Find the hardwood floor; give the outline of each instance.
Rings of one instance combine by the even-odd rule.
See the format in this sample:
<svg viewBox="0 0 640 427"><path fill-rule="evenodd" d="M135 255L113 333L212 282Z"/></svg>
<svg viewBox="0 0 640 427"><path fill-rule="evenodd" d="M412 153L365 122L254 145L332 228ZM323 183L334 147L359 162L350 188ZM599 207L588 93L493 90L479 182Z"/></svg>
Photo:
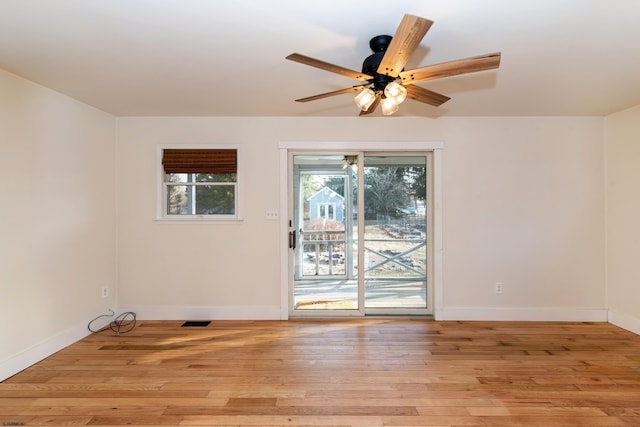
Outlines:
<svg viewBox="0 0 640 427"><path fill-rule="evenodd" d="M5 425L109 425L300 426L640 426L640 337L606 323L435 322L430 320L369 318L352 320L215 321L206 327L180 327L181 321L141 321L132 332L116 336L109 330L95 334L69 347L0 384L0 424Z"/></svg>

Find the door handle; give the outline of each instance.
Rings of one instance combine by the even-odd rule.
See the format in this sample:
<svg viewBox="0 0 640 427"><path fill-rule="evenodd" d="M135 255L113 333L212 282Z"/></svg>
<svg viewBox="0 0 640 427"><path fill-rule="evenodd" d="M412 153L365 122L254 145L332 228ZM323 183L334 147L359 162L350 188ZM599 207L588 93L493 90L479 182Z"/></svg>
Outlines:
<svg viewBox="0 0 640 427"><path fill-rule="evenodd" d="M297 231L293 230L289 232L289 248L294 249L295 249L296 245L296 232Z"/></svg>

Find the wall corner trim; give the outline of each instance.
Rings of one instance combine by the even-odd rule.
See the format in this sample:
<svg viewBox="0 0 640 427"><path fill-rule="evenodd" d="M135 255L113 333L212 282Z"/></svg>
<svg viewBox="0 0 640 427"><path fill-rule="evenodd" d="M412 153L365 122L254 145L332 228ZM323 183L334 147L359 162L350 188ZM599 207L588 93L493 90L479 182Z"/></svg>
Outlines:
<svg viewBox="0 0 640 427"><path fill-rule="evenodd" d="M624 313L617 311L613 310L609 310L608 315L608 322L614 325L634 333L640 336L640 318Z"/></svg>

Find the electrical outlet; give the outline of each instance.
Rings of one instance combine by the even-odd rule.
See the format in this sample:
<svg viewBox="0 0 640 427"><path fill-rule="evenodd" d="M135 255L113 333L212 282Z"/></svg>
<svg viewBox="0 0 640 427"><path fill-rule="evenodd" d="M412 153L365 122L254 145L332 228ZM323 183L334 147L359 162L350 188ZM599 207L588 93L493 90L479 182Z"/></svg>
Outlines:
<svg viewBox="0 0 640 427"><path fill-rule="evenodd" d="M495 287L495 293L498 294L502 294L503 292L503 283L501 282L496 282Z"/></svg>
<svg viewBox="0 0 640 427"><path fill-rule="evenodd" d="M267 210L265 216L266 219L269 220L275 220L279 219L279 215L278 211L274 210Z"/></svg>
<svg viewBox="0 0 640 427"><path fill-rule="evenodd" d="M108 296L108 288L109 287L105 286L101 288L101 297L103 298L107 298Z"/></svg>

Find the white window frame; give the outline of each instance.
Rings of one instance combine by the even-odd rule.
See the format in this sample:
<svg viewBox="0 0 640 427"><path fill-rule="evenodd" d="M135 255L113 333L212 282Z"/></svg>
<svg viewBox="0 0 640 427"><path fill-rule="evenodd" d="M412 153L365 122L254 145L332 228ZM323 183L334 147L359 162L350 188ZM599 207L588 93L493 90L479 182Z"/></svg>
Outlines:
<svg viewBox="0 0 640 427"><path fill-rule="evenodd" d="M156 221L163 223L194 223L198 224L209 223L214 224L237 223L243 220L241 206L241 193L242 195L241 184L242 159L240 147L236 145L200 144L201 145L186 144L172 144L166 145L157 145L156 166L157 164L157 196ZM211 215L201 214L179 215L171 215L167 213L167 202L166 198L167 192L167 184L165 180L166 175L162 163L163 154L165 149L236 149L237 165L235 187L235 214L229 215ZM182 183L188 185L210 185L213 183ZM220 184L228 185L231 183L221 183Z"/></svg>

